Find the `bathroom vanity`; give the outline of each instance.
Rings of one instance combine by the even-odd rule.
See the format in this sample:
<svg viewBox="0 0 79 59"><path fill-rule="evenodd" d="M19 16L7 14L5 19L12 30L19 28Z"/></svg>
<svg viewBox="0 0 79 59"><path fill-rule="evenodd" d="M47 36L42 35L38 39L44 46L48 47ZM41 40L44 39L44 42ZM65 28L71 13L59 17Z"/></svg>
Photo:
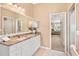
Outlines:
<svg viewBox="0 0 79 59"><path fill-rule="evenodd" d="M0 56L32 56L37 50L40 46L40 33L35 34L31 33L26 34L16 35L8 38L10 38L10 40L3 42L5 41L0 42Z"/></svg>

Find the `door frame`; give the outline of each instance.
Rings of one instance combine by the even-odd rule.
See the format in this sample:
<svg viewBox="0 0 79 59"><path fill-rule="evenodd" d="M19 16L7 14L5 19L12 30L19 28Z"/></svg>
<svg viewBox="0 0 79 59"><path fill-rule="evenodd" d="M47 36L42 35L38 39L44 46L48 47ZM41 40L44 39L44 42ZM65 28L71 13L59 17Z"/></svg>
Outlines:
<svg viewBox="0 0 79 59"><path fill-rule="evenodd" d="M49 32L50 36L50 49L52 49L51 45L52 47L51 43L52 45L51 33L51 16L56 14L63 13L64 13L65 17L64 22L64 43L65 47L64 48L64 52L66 52L66 12L59 12L55 13L51 13L49 14L50 24L50 34Z"/></svg>

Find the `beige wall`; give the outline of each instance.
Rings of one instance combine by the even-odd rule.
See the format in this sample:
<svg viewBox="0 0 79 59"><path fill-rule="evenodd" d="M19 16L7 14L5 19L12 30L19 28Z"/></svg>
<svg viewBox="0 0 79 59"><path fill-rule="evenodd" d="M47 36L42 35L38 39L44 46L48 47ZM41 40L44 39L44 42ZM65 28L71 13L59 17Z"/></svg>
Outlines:
<svg viewBox="0 0 79 59"><path fill-rule="evenodd" d="M50 47L50 19L49 14L52 13L63 12L67 10L67 4L63 4L59 3L55 4L57 3L53 4L54 3L50 4L38 4L34 5L34 16L36 19L37 20L40 22L39 30L42 34L43 39L42 40L42 45L46 47Z"/></svg>

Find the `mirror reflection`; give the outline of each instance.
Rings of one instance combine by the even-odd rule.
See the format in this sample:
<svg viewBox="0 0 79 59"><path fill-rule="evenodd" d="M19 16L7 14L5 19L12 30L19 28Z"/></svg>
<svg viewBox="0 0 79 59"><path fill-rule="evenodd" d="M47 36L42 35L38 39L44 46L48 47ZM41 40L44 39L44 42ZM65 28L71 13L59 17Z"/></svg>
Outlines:
<svg viewBox="0 0 79 59"><path fill-rule="evenodd" d="M33 24L35 24L34 26L37 26L37 24L35 24L36 21L35 20L29 17L20 14L15 12L14 12L5 8L3 8L2 7L0 8L1 11L0 11L0 14L1 15L0 18L2 19L0 20L1 24L0 24L0 35L7 35L7 34L12 34L12 33L21 33L21 32L28 32L31 31L29 28L29 27L31 27ZM35 32L37 27L35 27L33 30L35 30ZM32 22L32 23L31 22ZM38 23L38 22L37 22ZM31 24L30 23L31 23Z"/></svg>
<svg viewBox="0 0 79 59"><path fill-rule="evenodd" d="M61 31L61 27L60 29L61 25L60 18L60 15L53 15L51 22L52 20L51 24L52 28L52 35L57 34L59 35Z"/></svg>

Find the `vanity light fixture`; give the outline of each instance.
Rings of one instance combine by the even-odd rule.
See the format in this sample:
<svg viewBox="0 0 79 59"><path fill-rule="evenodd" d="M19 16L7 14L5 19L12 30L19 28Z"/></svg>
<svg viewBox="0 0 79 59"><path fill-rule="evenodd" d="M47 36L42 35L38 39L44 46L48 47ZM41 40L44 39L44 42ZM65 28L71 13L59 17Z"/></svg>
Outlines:
<svg viewBox="0 0 79 59"><path fill-rule="evenodd" d="M24 12L25 11L22 7L18 7L18 9Z"/></svg>
<svg viewBox="0 0 79 59"><path fill-rule="evenodd" d="M8 5L12 5L13 7L17 8L21 11L24 12L25 10L25 9L21 7L14 3L8 3Z"/></svg>

